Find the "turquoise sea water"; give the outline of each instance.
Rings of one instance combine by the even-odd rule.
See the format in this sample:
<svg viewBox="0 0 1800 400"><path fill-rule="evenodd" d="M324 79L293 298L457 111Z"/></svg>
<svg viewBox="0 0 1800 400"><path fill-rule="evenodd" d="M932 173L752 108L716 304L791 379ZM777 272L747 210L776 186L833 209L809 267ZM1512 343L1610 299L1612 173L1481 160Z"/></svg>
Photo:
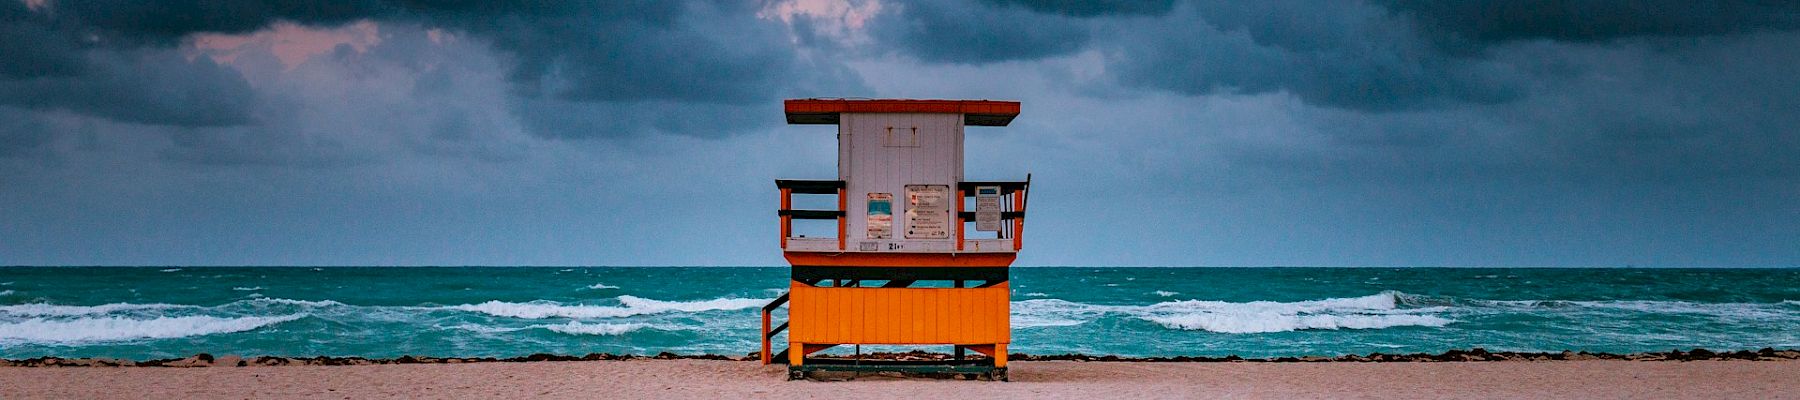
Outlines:
<svg viewBox="0 0 1800 400"><path fill-rule="evenodd" d="M0 267L0 358L71 357L169 358L199 353L252 355L397 357L403 355L508 357L538 353L719 354L741 356L758 348L759 307L783 291L787 268L603 267L362 268L256 267L38 268ZM1102 268L1013 268L1013 351L1035 354L1085 353L1134 356L1231 355L1254 357L1429 352L1482 347L1492 350L1638 352L1700 347L1717 350L1800 347L1800 269L1621 269L1331 268Z"/></svg>

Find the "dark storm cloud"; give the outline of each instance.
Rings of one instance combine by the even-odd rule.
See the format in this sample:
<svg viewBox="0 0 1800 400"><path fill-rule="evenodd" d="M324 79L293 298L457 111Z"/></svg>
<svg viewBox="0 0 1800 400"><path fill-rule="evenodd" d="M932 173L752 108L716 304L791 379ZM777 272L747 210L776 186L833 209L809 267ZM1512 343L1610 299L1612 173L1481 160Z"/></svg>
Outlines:
<svg viewBox="0 0 1800 400"><path fill-rule="evenodd" d="M1175 0L1103 0L1095 1L1073 0L981 0L989 4L1024 7L1038 12L1058 14L1077 17L1114 16L1123 15L1160 15L1168 12L1173 6Z"/></svg>
<svg viewBox="0 0 1800 400"><path fill-rule="evenodd" d="M54 29L47 17L28 10L26 5L17 1L0 1L0 54L5 54L0 59L0 79L15 79L45 76L67 76L81 72L84 63L78 52L78 45L70 33Z"/></svg>
<svg viewBox="0 0 1800 400"><path fill-rule="evenodd" d="M1691 1L1673 0L1627 1L1555 0L1491 1L1386 0L1377 2L1418 20L1435 31L1454 34L1461 38L1484 42L1530 39L1546 39L1564 41L1595 41L1638 36L1695 36L1789 30L1800 27L1800 3L1788 1Z"/></svg>
<svg viewBox="0 0 1800 400"><path fill-rule="evenodd" d="M1085 49L1093 39L1096 18L1159 16L1169 13L1175 0L1136 1L994 0L963 1L950 0L888 3L892 10L877 16L870 24L872 36L897 51L926 61L967 64L1028 60L1064 55Z"/></svg>
<svg viewBox="0 0 1800 400"><path fill-rule="evenodd" d="M1679 37L1780 31L1800 28L1800 2L1687 2L1683 1L1615 2L1598 1L1456 2L1396 0L1370 3L1278 1L1250 2L1197 0L1178 3L992 1L913 4L871 23L877 40L927 62L970 64L1039 59L1093 49L1105 54L1114 79L1127 87L1162 90L1191 95L1288 92L1312 104L1349 110L1381 112L1439 108L1462 104L1494 104L1518 99L1540 74L1568 71L1525 71L1495 60L1489 47L1513 41L1534 39L1585 42L1634 37Z"/></svg>
<svg viewBox="0 0 1800 400"><path fill-rule="evenodd" d="M871 36L901 52L929 62L976 64L994 62L1036 59L1067 54L1085 48L1092 34L1090 24L1079 18L1068 16L1049 8L990 5L979 5L948 0L896 3L898 10L883 13L869 22Z"/></svg>
<svg viewBox="0 0 1800 400"><path fill-rule="evenodd" d="M791 84L816 74L797 63L797 56L786 43L786 33L777 25L756 19L753 5L741 2L697 3L654 2L646 6L605 2L564 13L495 16L491 15L433 13L432 21L490 38L496 48L518 56L513 74L526 91L571 101L674 101L740 104L770 100Z"/></svg>
<svg viewBox="0 0 1800 400"><path fill-rule="evenodd" d="M1394 110L1463 102L1490 103L1514 98L1511 73L1471 58L1446 56L1430 38L1421 37L1410 19L1358 2L1225 2L1199 1L1178 3L1116 3L1007 2L907 4L904 10L870 22L876 38L926 62L978 64L1055 57L1091 49L1107 54L1107 65L1118 83L1130 87L1163 90L1193 95L1287 91L1316 104L1362 110Z"/></svg>
<svg viewBox="0 0 1800 400"><path fill-rule="evenodd" d="M509 57L507 66L515 94L537 103L571 103L570 109L617 115L665 109L670 103L756 104L783 97L834 95L860 87L854 75L835 63L808 62L798 55L779 24L757 18L758 4L743 2L610 1L606 2L370 1L345 2L273 1L82 1L52 2L34 11L15 1L0 1L0 17L6 21L0 46L9 55L0 66L0 104L43 109L61 109L123 122L183 126L221 126L251 123L255 95L234 71L211 64L204 56L187 61L172 49L192 33L249 33L281 20L324 29L359 20L409 24L469 34ZM731 130L705 121L740 124L746 119L712 119L665 115L668 132L717 137ZM535 133L557 137L608 136L633 133L630 129L573 129L554 124L533 124ZM520 110L529 119L543 111ZM775 118L762 118L761 125L779 121Z"/></svg>
<svg viewBox="0 0 1800 400"><path fill-rule="evenodd" d="M42 76L26 79L0 80L0 104L26 108L68 110L123 122L194 127L238 125L251 122L252 90L236 71L216 64L205 58L188 59L170 52L142 51L89 53L79 74L67 76Z"/></svg>
<svg viewBox="0 0 1800 400"><path fill-rule="evenodd" d="M114 45L112 32L83 25L77 12L62 13L61 9L31 10L18 1L0 1L0 61L0 105L32 109L61 110L125 122L193 127L235 125L251 121L250 100L254 95L239 73L203 58L191 60L173 52Z"/></svg>
<svg viewBox="0 0 1800 400"><path fill-rule="evenodd" d="M86 34L104 35L105 44L121 45L157 44L172 45L190 33L207 32L232 34L256 31L279 19L309 25L335 25L376 15L389 7L374 1L217 1L195 0L152 1L116 0L82 0L78 1L54 1L46 8L62 27Z"/></svg>
<svg viewBox="0 0 1800 400"><path fill-rule="evenodd" d="M1410 22L1379 9L1352 2L1198 2L1186 4L1166 18L1111 26L1109 63L1122 85L1163 90L1195 95L1234 93L1249 94L1285 91L1314 104L1358 110L1388 111L1462 103L1492 103L1516 98L1516 86L1522 77L1504 67L1476 58L1443 55L1429 39L1420 37Z"/></svg>

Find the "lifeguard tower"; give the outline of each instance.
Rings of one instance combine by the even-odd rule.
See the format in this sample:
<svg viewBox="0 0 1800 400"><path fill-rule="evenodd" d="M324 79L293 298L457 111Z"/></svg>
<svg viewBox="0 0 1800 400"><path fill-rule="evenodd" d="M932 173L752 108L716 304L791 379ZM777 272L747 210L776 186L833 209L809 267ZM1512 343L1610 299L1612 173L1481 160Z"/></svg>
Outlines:
<svg viewBox="0 0 1800 400"><path fill-rule="evenodd" d="M790 291L763 309L762 361L789 364L789 379L804 379L811 370L899 371L987 375L991 379L1006 380L1007 348L1010 341L1008 270L1022 246L1021 236L1030 176L1023 181L974 181L964 180L964 126L1006 126L1018 115L1021 103L1010 101L966 100L903 100L797 99L784 102L788 124L837 125L838 171L836 180L775 180L780 194L780 245L791 268ZM810 356L833 346L862 345L953 345L953 358L941 361L906 361ZM836 237L796 236L794 220L835 220ZM796 195L836 196L835 209L794 209ZM772 312L787 302L789 321L771 328ZM772 340L785 328L789 348L771 355ZM980 359L965 356L965 350L988 355Z"/></svg>

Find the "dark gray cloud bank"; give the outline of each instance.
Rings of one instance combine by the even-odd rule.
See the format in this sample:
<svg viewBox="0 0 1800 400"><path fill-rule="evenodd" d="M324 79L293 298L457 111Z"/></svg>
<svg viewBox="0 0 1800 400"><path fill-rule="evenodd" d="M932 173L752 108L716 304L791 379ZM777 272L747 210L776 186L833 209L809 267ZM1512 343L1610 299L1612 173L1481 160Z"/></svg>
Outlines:
<svg viewBox="0 0 1800 400"><path fill-rule="evenodd" d="M1800 7L1784 2L1520 2L932 1L887 3L858 26L837 15L771 15L778 5L743 2L490 2L378 1L332 2L0 1L0 179L0 264L775 264L772 177L825 177L833 164L829 129L781 126L779 99L816 96L1013 98L1027 110L1012 128L971 130L971 154L1001 150L1023 156L971 160L970 175L1011 178L1031 171L1038 180L1025 265L1797 265L1800 257L1800 111ZM254 34L282 24L341 31L365 22L378 27L377 44L341 45L290 64L270 43L246 43L219 60L193 42L201 34Z"/></svg>

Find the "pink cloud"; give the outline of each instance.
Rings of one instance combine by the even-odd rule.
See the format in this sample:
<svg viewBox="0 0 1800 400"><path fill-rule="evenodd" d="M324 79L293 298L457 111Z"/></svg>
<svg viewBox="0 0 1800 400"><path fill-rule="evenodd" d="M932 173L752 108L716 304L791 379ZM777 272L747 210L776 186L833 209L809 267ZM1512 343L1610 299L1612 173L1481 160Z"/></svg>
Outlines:
<svg viewBox="0 0 1800 400"><path fill-rule="evenodd" d="M850 44L866 42L867 38L863 28L867 20L882 11L882 3L878 0L783 0L770 3L758 14L759 18L780 20L791 28L795 17L805 16L813 19L816 33L832 38L840 42Z"/></svg>
<svg viewBox="0 0 1800 400"><path fill-rule="evenodd" d="M190 56L204 55L219 63L230 64L242 50L265 47L280 60L285 68L292 68L313 56L329 52L340 44L346 44L360 52L381 42L379 25L371 21L364 20L334 28L321 28L305 26L287 22L278 22L267 28L248 34L218 34L208 33L196 34L189 38L188 44L194 53Z"/></svg>

